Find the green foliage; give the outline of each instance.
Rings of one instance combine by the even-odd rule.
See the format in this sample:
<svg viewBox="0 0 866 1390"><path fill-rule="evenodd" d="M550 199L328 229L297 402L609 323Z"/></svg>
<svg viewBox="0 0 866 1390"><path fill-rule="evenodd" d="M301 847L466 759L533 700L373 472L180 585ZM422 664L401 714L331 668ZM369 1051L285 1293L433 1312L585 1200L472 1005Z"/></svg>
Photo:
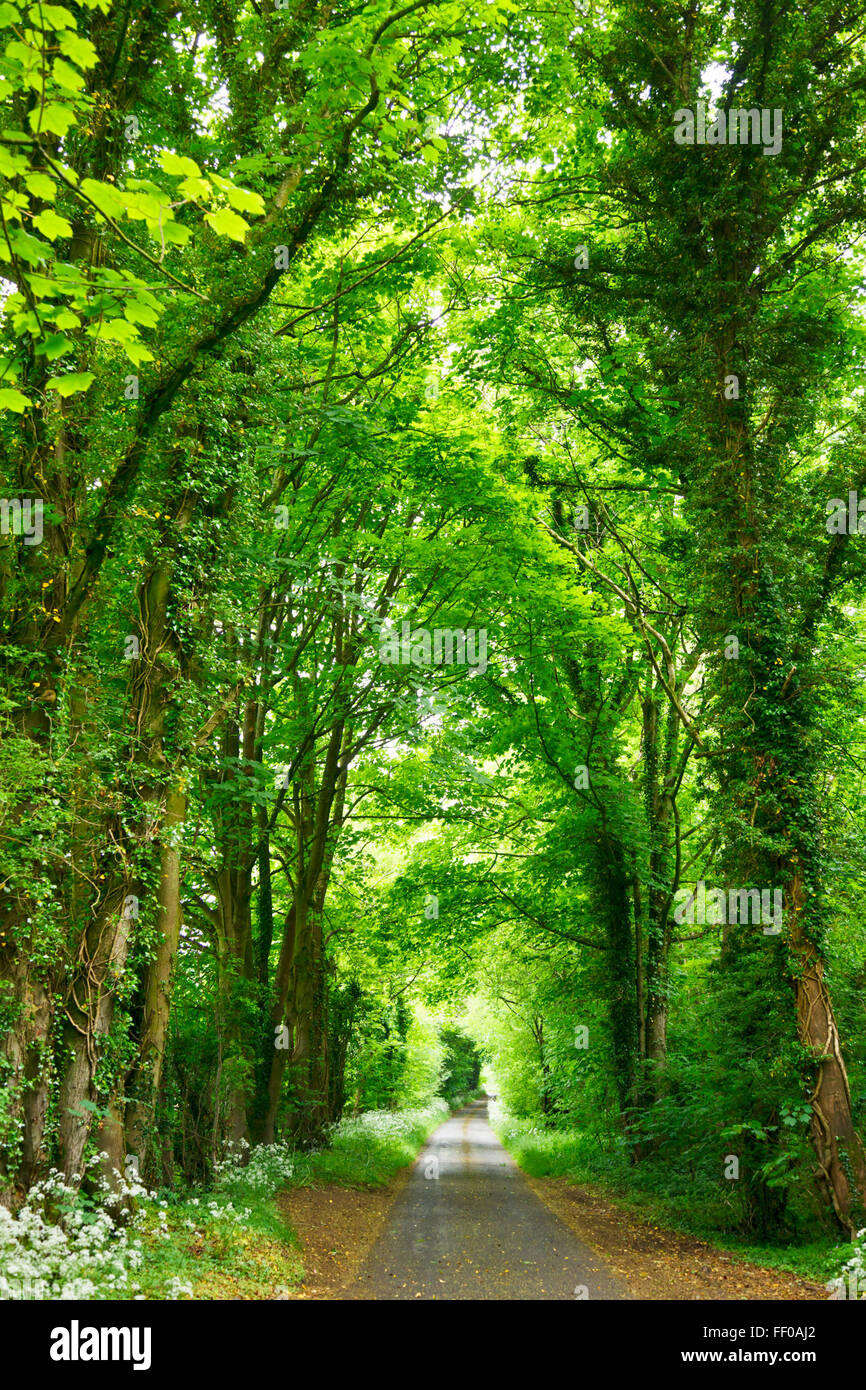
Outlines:
<svg viewBox="0 0 866 1390"><path fill-rule="evenodd" d="M481 1064L508 1111L510 1142L530 1169L609 1180L704 1230L803 1247L861 1224L866 1166L855 1131L866 1113L866 841L860 772L866 752L864 580L861 537L826 530L826 500L863 488L861 33L830 0L793 14L713 1L690 21L623 0L585 22L571 3L321 7L204 6L202 13L9 3L0 4L0 500L0 670L0 1197L11 1209L56 1161L74 1178L108 1145L178 1202L216 1182L248 1198L271 1257L284 1240L272 1204L280 1184L323 1179L375 1184L395 1173L448 1103L477 1090ZM701 98L713 73L727 105L772 101L786 111L783 149L678 146L673 111ZM681 897L698 883L783 893L783 927L683 919ZM237 1220L214 1213L199 1245L211 1274L237 1254ZM197 1251L195 1226L183 1230L149 1292L184 1287ZM433 659L444 632L463 658ZM226 1152L254 1158L227 1176Z"/></svg>

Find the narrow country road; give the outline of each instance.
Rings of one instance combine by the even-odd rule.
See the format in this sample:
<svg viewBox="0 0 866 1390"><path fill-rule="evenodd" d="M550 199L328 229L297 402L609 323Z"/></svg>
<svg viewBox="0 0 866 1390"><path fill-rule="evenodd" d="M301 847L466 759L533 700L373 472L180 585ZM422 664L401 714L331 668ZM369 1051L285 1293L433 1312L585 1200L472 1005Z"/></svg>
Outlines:
<svg viewBox="0 0 866 1390"><path fill-rule="evenodd" d="M488 1124L486 1101L476 1101L437 1129L420 1155L391 1210L387 1226L369 1254L347 1296L353 1299L386 1300L526 1300L627 1299L627 1290L594 1253L536 1197Z"/></svg>

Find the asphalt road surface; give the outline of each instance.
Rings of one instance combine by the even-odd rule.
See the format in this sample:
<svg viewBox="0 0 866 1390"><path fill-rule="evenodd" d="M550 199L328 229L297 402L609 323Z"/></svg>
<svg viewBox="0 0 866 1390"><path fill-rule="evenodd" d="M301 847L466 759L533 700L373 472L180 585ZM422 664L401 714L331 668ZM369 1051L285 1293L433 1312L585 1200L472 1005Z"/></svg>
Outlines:
<svg viewBox="0 0 866 1390"><path fill-rule="evenodd" d="M386 1228L370 1252L347 1296L352 1299L389 1300L526 1300L625 1299L630 1296L615 1275L535 1195L488 1125L486 1101L479 1101L452 1117L433 1134L392 1206Z"/></svg>

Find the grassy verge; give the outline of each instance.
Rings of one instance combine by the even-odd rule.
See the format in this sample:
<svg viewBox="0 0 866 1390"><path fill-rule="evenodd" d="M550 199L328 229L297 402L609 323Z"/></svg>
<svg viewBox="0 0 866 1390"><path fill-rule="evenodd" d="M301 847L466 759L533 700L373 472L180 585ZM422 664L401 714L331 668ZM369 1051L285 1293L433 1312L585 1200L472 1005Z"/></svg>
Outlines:
<svg viewBox="0 0 866 1390"><path fill-rule="evenodd" d="M414 1158L432 1131L448 1117L448 1105L437 1099L422 1109L371 1112L342 1122L331 1131L328 1145L308 1153L295 1152L285 1143L253 1149L246 1163L228 1162L222 1165L211 1191L147 1193L137 1182L123 1183L130 1209L119 1223L112 1215L111 1194L98 1178L98 1156L93 1156L84 1192L78 1183L67 1184L57 1172L32 1188L24 1205L13 1214L0 1205L0 1299L273 1299L287 1296L301 1281L304 1271L298 1239L278 1207L277 1195L293 1187L334 1184L359 1189L385 1186Z"/></svg>
<svg viewBox="0 0 866 1390"><path fill-rule="evenodd" d="M378 1111L343 1121L333 1130L329 1146L301 1154L283 1143L253 1151L248 1165L224 1164L214 1191L177 1200L162 1198L148 1205L142 1237L142 1262L136 1276L144 1298L221 1298L270 1299L282 1297L300 1284L304 1270L297 1237L275 1203L277 1194L293 1187L335 1185L363 1189L386 1186L415 1157L433 1130L447 1118L448 1107L440 1100L424 1108L400 1111Z"/></svg>
<svg viewBox="0 0 866 1390"><path fill-rule="evenodd" d="M823 1283L838 1276L845 1262L856 1256L856 1246L838 1243L831 1235L776 1244L762 1243L731 1230L734 1217L731 1204L715 1185L701 1184L693 1175L672 1173L669 1166L647 1160L639 1165L630 1164L625 1150L613 1141L603 1145L598 1136L579 1130L546 1130L512 1116L497 1104L491 1104L490 1116L493 1129L520 1167L531 1177L559 1177L591 1186L630 1214L706 1241L709 1245L764 1268L785 1271Z"/></svg>

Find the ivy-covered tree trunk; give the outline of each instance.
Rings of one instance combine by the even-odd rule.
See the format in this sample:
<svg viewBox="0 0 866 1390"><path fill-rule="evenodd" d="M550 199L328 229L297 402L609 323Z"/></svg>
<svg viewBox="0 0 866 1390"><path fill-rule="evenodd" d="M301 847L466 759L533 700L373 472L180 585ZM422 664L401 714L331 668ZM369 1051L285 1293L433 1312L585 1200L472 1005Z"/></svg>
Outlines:
<svg viewBox="0 0 866 1390"><path fill-rule="evenodd" d="M750 989L776 995L781 971L790 994L789 1030L800 1046L799 1068L811 1115L810 1125L819 1188L843 1227L850 1232L861 1222L866 1198L866 1158L854 1124L849 1084L826 975L827 892L819 810L816 797L817 776L810 750L813 745L808 690L809 662L790 630L772 574L772 559L750 548L748 573L735 590L737 609L734 624L750 636L741 642L738 663L730 662L720 696L727 750L720 769L721 789L728 806L728 837L723 860L727 884L781 894L781 923L728 923L722 967L729 970L745 949L753 959ZM745 1048L756 1044L754 1020L742 1035L742 1014L735 1007L728 1021ZM769 1066L783 1040L761 1029L761 1046ZM776 934L781 933L782 950L775 949ZM754 1172L749 1181L760 1184Z"/></svg>
<svg viewBox="0 0 866 1390"><path fill-rule="evenodd" d="M592 845L592 860L596 882L595 909L601 920L607 945L605 979L615 1084L621 1115L628 1126L634 1104L638 1053L638 1025L635 959L630 894L630 882L622 844L610 828L602 828L597 832Z"/></svg>
<svg viewBox="0 0 866 1390"><path fill-rule="evenodd" d="M176 841L186 819L188 798L181 790L168 793L160 830L160 853L156 929L158 934L155 949L145 968L141 987L143 998L136 1064L127 1082L128 1103L125 1126L128 1153L137 1156L140 1171L144 1172L156 1134L155 1119L168 1036L172 985L183 917L180 854Z"/></svg>
<svg viewBox="0 0 866 1390"><path fill-rule="evenodd" d="M252 808L245 791L255 762L257 717L255 704L249 701L244 708L242 727L238 708L225 723L222 742L223 771L215 788L217 832L221 864L213 877L217 901L214 919L217 947L220 1068L218 1100L220 1125L214 1136L215 1145L222 1131L234 1146L249 1142L249 1112L253 1099L257 1009L252 930L253 871L256 860Z"/></svg>
<svg viewBox="0 0 866 1390"><path fill-rule="evenodd" d="M666 700L664 727L662 732L659 701L652 692L643 697L644 802L649 840L649 881L647 889L647 934L645 968L645 1056L652 1069L649 1080L651 1091L655 1093L659 1073L666 1066L669 977L671 878L671 836L673 816L673 778L679 726L676 710Z"/></svg>

